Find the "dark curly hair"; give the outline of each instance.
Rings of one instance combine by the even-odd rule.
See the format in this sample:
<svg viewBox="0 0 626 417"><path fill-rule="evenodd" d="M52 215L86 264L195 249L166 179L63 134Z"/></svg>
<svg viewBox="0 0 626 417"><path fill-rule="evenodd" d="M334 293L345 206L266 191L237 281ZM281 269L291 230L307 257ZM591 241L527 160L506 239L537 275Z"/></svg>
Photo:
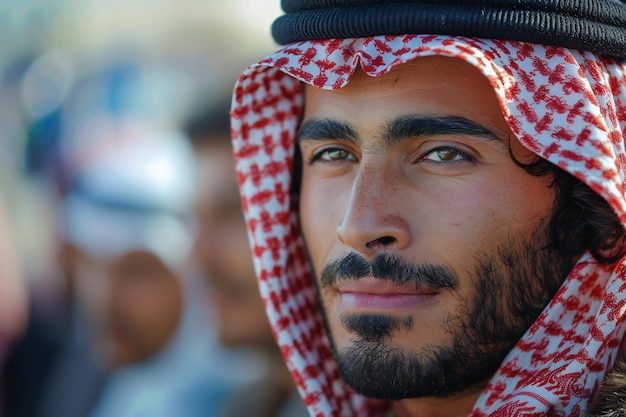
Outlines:
<svg viewBox="0 0 626 417"><path fill-rule="evenodd" d="M549 227L551 245L565 258L576 258L588 249L597 261L604 264L613 264L626 255L626 232L621 224L619 219L606 200L577 178L544 159L538 158L530 164L522 164L510 150L511 157L516 164L526 170L530 175L537 176L551 175L557 191L557 198Z"/></svg>

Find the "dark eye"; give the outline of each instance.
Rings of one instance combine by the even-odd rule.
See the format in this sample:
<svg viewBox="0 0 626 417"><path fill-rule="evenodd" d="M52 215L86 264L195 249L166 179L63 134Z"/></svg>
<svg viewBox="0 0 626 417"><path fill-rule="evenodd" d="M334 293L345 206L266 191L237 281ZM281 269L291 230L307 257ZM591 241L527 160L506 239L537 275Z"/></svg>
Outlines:
<svg viewBox="0 0 626 417"><path fill-rule="evenodd" d="M466 160L471 160L468 155L454 148L450 147L442 147L431 150L420 159L437 163L443 163L456 162Z"/></svg>
<svg viewBox="0 0 626 417"><path fill-rule="evenodd" d="M357 160L352 153L344 149L340 148L323 148L316 152L311 159L311 163L317 160L328 162L334 161L353 160Z"/></svg>

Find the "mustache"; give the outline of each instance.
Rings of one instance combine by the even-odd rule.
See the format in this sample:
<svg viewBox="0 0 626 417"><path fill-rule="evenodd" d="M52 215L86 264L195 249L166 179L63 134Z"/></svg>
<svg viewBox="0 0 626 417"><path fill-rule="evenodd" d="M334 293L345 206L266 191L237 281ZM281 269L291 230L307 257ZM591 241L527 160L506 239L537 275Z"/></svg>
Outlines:
<svg viewBox="0 0 626 417"><path fill-rule="evenodd" d="M320 284L322 288L331 286L340 280L357 280L369 276L382 280L389 281L399 286L413 285L417 288L435 288L456 289L459 284L458 279L452 270L446 266L427 263L416 264L409 262L397 255L389 253L382 253L375 256L371 261L367 261L364 257L355 252L351 252L346 255L330 262L322 269L320 276Z"/></svg>

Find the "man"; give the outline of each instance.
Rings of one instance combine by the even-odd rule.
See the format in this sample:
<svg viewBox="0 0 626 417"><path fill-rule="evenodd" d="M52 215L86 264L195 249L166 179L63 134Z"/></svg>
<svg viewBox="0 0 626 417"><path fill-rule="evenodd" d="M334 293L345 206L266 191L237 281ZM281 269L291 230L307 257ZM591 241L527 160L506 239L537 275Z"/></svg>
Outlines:
<svg viewBox="0 0 626 417"><path fill-rule="evenodd" d="M246 229L238 191L230 139L227 100L221 100L206 111L191 119L185 129L194 149L195 163L194 211L198 226L193 249L193 257L208 285L208 304L216 314L216 329L219 341L226 347L243 349L253 355L242 355L242 359L252 359L251 363L257 365L257 372L250 366L242 376L250 380L239 387L239 392L234 395L225 417L241 417L253 415L257 417L295 417L308 415L302 401L298 395L292 378L286 367L272 334L258 289L248 245Z"/></svg>
<svg viewBox="0 0 626 417"><path fill-rule="evenodd" d="M616 361L624 333L625 275L622 266L625 253L624 142L626 106L626 3L615 1L546 3L525 0L507 8L506 2L326 2L282 1L286 14L274 23L275 39L289 46L244 71L235 88L232 113L235 155L260 286L275 334L312 416L441 416L582 415L600 413L606 394L595 394Z"/></svg>

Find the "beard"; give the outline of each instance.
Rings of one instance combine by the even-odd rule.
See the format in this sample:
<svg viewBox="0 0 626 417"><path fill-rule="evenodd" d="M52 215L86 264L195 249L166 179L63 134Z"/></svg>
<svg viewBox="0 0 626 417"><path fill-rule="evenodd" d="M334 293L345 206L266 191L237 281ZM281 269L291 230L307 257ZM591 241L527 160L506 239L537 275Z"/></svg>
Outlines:
<svg viewBox="0 0 626 417"><path fill-rule="evenodd" d="M350 387L366 397L393 400L431 396L444 397L470 389L481 390L510 351L554 296L573 265L573 261L558 255L557 250L548 249L546 229L542 223L535 232L515 239L510 237L489 252L476 254L470 275L474 290L472 298L462 298L458 292L459 280L450 269L442 265L412 264L393 254L380 253L368 263L361 255L353 252L326 265L319 276L318 291L323 320L341 376ZM392 344L394 332L412 330L413 316L400 317L381 313L347 314L339 318L343 327L354 336L349 346L337 350L324 310L322 301L324 290L340 279L358 279L369 275L399 285L415 283L416 287L438 289L455 292L459 307L447 315L443 322L442 328L450 337L451 342L445 345L426 345L419 351L408 351Z"/></svg>

